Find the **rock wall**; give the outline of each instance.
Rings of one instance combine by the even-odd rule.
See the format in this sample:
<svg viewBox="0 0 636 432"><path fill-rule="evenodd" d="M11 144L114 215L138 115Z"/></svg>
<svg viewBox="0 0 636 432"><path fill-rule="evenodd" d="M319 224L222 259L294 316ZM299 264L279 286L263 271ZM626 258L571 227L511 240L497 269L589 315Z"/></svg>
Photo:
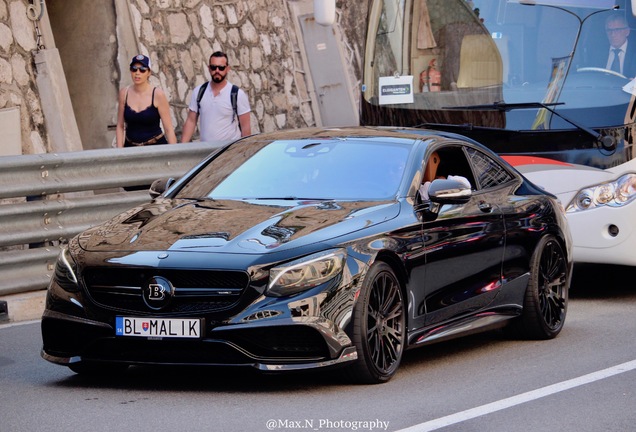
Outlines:
<svg viewBox="0 0 636 432"><path fill-rule="evenodd" d="M165 90L170 102L173 120L179 138L193 90L198 85L209 79L208 58L214 50L227 52L232 69L228 79L239 86L249 95L252 111L252 129L254 133L316 125L314 111L305 76L299 37L290 4L306 0L127 0L139 52L148 55L153 63L153 81ZM36 81L36 70L33 57L40 40L38 22L29 18L33 8L29 0L0 0L0 108L19 107L23 154L52 151ZM338 1L338 21L344 38L343 44L353 82L359 80L362 63L364 30L366 26L367 2L352 2ZM128 64L112 64L114 76L121 86L128 84Z"/></svg>
<svg viewBox="0 0 636 432"><path fill-rule="evenodd" d="M36 33L34 23L27 15L27 3L20 0L0 0L0 109L18 107L20 111L20 125L23 154L43 153L47 151L47 145L48 141L44 118L35 77L35 67L32 53L37 47Z"/></svg>
<svg viewBox="0 0 636 432"><path fill-rule="evenodd" d="M210 54L217 50L226 52L232 70L227 78L248 93L252 109L252 131L256 133L292 127L315 126L315 121L304 82L300 82L295 71L303 66L298 64L298 41L285 0L236 0L216 1L194 0L131 0L130 4L136 33L139 39L140 51L150 57L154 64L161 85L167 92L173 111L176 128L180 130L187 115L187 107L194 87L210 79L207 67Z"/></svg>

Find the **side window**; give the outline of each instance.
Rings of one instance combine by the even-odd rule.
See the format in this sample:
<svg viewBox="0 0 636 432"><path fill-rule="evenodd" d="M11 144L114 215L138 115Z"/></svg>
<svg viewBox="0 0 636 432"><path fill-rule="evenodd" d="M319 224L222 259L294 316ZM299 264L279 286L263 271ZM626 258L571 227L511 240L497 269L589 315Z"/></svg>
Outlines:
<svg viewBox="0 0 636 432"><path fill-rule="evenodd" d="M474 190L476 185L467 155L462 151L463 145L451 145L439 148L429 157L437 157L438 159L434 175L427 177L428 162L424 180L432 181L435 178L446 178L450 175L455 176L460 176L466 178Z"/></svg>
<svg viewBox="0 0 636 432"><path fill-rule="evenodd" d="M466 152L473 167L477 182L480 189L488 188L500 185L508 182L513 179L512 175L502 166L486 154L480 152L473 148L466 148Z"/></svg>

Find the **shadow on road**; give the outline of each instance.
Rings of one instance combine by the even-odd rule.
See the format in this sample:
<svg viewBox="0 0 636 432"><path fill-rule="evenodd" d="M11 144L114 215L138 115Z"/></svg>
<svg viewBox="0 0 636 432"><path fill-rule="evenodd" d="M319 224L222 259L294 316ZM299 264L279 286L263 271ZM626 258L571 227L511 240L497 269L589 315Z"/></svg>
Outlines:
<svg viewBox="0 0 636 432"><path fill-rule="evenodd" d="M248 367L237 368L194 366L133 366L116 375L98 376L70 375L64 379L48 383L52 386L66 388L90 388L131 389L149 391L171 391L237 393L261 393L296 392L304 390L309 386L316 386L327 387L333 385L349 385L336 373L322 370L314 372L306 371L281 374L269 373L261 373Z"/></svg>
<svg viewBox="0 0 636 432"><path fill-rule="evenodd" d="M248 367L237 368L225 367L185 366L134 366L116 375L88 376L71 374L64 378L56 381L50 381L47 385L60 388L110 389L167 392L177 391L194 392L211 392L231 394L250 393L277 394L284 392L296 393L305 391L309 388L339 389L337 391L355 391L359 386L349 380L343 370L339 369L277 373L263 373ZM491 331L431 345L421 349L410 350L405 353L401 368L417 367L418 364L444 364L450 358L489 349L494 344L516 343L499 330Z"/></svg>
<svg viewBox="0 0 636 432"><path fill-rule="evenodd" d="M570 299L610 299L623 298L626 300L636 300L636 268L627 266L580 264L574 266L573 277L570 293Z"/></svg>
<svg viewBox="0 0 636 432"><path fill-rule="evenodd" d="M50 386L65 388L130 389L162 392L167 391L238 393L252 393L275 394L283 392L304 392L307 388L316 387L340 389L350 387L352 383L336 370L301 371L296 373L261 373L249 367L238 368L161 366L135 366L117 375L94 377L70 374L60 380L49 382ZM636 302L636 269L630 267L586 264L575 266L570 294L571 302L584 301ZM428 346L424 348L407 351L404 356L401 369L417 368L419 364L426 364L432 367L438 364L442 365L451 358L475 354L492 349L493 345L513 349L520 349L519 343L499 329L486 332ZM398 372L398 378L407 374Z"/></svg>

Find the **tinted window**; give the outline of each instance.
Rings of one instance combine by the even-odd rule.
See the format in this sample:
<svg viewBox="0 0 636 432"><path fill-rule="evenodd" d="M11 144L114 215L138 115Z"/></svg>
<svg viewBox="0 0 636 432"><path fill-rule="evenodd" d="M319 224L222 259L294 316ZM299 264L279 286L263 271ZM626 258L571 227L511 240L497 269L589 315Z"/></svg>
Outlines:
<svg viewBox="0 0 636 432"><path fill-rule="evenodd" d="M487 155L472 148L467 148L466 152L473 166L477 180L479 183L481 189L492 187L511 181L513 178L509 172Z"/></svg>

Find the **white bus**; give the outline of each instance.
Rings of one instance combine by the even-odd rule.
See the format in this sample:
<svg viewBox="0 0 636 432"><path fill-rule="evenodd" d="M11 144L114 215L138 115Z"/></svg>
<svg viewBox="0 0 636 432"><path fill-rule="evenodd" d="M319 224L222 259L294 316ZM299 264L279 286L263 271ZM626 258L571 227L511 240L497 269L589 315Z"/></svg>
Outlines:
<svg viewBox="0 0 636 432"><path fill-rule="evenodd" d="M636 20L630 0L370 0L361 103L361 124L437 129L470 137L494 150L536 184L558 196L566 209L573 237L575 262L636 266L636 162L634 144L636 132ZM627 43L618 54L609 47L620 37L627 36Z"/></svg>

